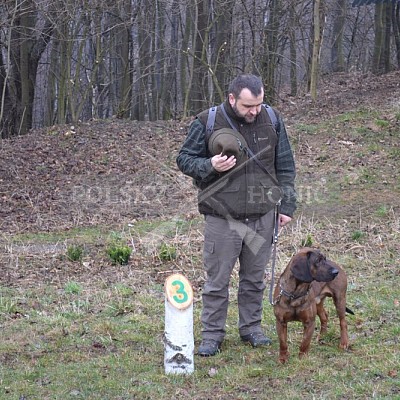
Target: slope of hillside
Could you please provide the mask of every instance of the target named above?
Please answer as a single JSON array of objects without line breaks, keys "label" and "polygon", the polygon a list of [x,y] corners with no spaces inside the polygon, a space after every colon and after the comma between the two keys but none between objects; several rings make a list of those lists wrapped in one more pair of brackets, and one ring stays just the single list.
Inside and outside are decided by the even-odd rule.
[{"label": "slope of hillside", "polygon": [[[108,121],[92,121],[74,126],[56,126],[32,132],[26,136],[1,141],[0,147],[0,228],[3,232],[50,231],[82,226],[131,222],[136,219],[196,213],[195,194],[190,181],[177,171],[174,160],[187,128],[188,122],[160,121],[152,123],[113,119]],[[375,203],[380,199],[389,205],[394,203],[398,192],[399,122],[400,94],[400,72],[396,72],[380,77],[357,74],[339,74],[322,79],[318,104],[313,106],[308,96],[290,97],[283,94],[281,103],[276,107],[283,113],[296,153],[299,193],[303,206],[313,202],[314,213],[321,207],[324,213],[330,210],[333,201],[343,194],[343,200],[353,202],[352,193],[355,184],[366,184],[362,196],[356,200],[366,204]],[[389,133],[382,136],[382,130]]]}]

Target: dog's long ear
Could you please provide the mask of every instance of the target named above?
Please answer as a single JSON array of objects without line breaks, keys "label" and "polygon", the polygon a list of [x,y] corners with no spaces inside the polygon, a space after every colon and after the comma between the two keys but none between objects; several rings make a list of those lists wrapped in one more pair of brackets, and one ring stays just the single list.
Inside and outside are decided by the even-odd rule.
[{"label": "dog's long ear", "polygon": [[297,279],[303,282],[307,282],[308,283],[313,281],[314,279],[311,274],[310,267],[309,259],[311,251],[306,254],[302,254],[297,256],[293,261],[293,263],[291,267],[291,271],[296,279]]}]

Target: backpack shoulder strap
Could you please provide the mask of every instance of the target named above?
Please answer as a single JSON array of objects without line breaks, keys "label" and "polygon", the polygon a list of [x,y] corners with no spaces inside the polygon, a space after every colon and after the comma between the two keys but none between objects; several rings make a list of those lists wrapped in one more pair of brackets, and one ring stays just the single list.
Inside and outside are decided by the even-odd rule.
[{"label": "backpack shoulder strap", "polygon": [[279,132],[279,122],[277,118],[276,114],[272,107],[267,104],[264,103],[263,105],[266,110],[267,111],[270,118],[271,122],[275,129],[278,134]]},{"label": "backpack shoulder strap", "polygon": [[209,139],[213,132],[214,125],[216,116],[217,106],[214,106],[209,109],[209,110],[207,122],[206,127],[206,137],[205,135],[206,143],[207,143]]}]

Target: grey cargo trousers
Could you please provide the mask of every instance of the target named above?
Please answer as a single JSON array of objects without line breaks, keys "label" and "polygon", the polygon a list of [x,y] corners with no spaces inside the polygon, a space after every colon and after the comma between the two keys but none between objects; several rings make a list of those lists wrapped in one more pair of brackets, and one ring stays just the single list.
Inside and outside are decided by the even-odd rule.
[{"label": "grey cargo trousers", "polygon": [[229,299],[229,284],[233,268],[239,259],[239,278],[238,299],[239,319],[238,326],[240,336],[255,332],[261,332],[262,303],[265,286],[265,270],[271,254],[274,224],[274,210],[255,221],[245,221],[229,220],[209,215],[205,216],[203,261],[207,277],[202,293],[203,307],[201,318],[203,339],[213,339],[221,342],[224,338]]}]

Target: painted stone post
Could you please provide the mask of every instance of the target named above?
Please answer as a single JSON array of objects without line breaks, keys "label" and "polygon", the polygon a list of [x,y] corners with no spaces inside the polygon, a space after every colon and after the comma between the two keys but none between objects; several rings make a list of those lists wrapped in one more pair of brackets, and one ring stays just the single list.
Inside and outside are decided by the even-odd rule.
[{"label": "painted stone post", "polygon": [[166,279],[165,284],[165,309],[164,354],[164,365],[166,374],[191,374],[194,370],[194,349],[193,326],[193,291],[190,283],[182,274],[173,274]]}]

